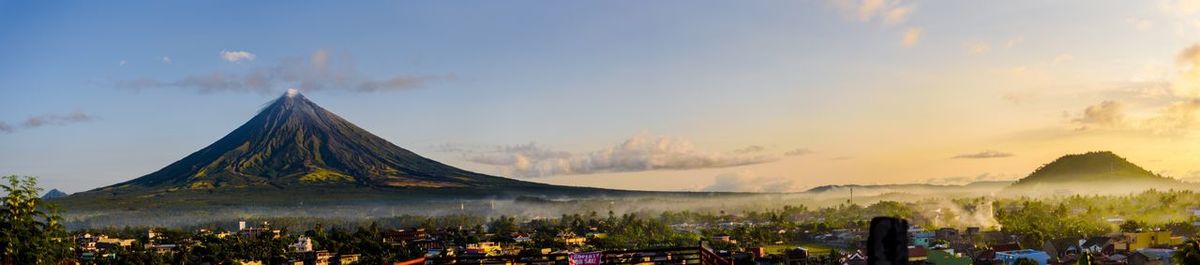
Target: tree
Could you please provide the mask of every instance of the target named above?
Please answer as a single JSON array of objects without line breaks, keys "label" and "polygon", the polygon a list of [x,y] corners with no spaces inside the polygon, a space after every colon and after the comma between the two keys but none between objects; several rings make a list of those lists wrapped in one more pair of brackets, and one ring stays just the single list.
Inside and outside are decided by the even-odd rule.
[{"label": "tree", "polygon": [[1095,260],[1094,256],[1091,252],[1086,252],[1082,254],[1084,255],[1080,255],[1077,260],[1076,264],[1079,265],[1091,265],[1098,264]]},{"label": "tree", "polygon": [[44,203],[39,197],[39,189],[36,185],[36,179],[32,177],[6,176],[7,184],[0,183],[0,187],[5,193],[0,206],[0,263],[7,264],[53,264],[71,255],[71,245],[57,209],[54,205]]},{"label": "tree", "polygon": [[1143,224],[1135,220],[1128,220],[1119,225],[1122,232],[1139,232],[1144,226]]},{"label": "tree", "polygon": [[1184,243],[1184,245],[1176,250],[1173,255],[1174,264],[1185,265],[1193,265],[1200,264],[1200,239],[1193,238]]},{"label": "tree", "polygon": [[1017,258],[1019,259],[1015,260],[1014,265],[1038,265],[1040,264],[1036,261],[1032,259],[1028,258]]}]

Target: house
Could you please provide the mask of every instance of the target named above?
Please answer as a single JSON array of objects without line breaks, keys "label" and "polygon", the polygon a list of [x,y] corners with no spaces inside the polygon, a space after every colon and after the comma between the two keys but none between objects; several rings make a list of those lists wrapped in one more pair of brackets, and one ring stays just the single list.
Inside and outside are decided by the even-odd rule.
[{"label": "house", "polygon": [[935,231],[935,238],[937,239],[949,241],[957,240],[959,237],[959,230],[952,228],[940,228]]},{"label": "house", "polygon": [[721,234],[720,235],[716,235],[712,237],[712,241],[719,242],[727,242],[736,243],[736,241],[732,239],[731,235]]},{"label": "house", "polygon": [[926,248],[922,247],[910,246],[908,248],[908,262],[911,264],[920,264],[925,262],[928,258]]},{"label": "house", "polygon": [[311,239],[305,236],[301,236],[297,238],[297,242],[289,245],[289,249],[293,252],[309,252],[313,251],[313,244]]},{"label": "house", "polygon": [[856,250],[856,251],[847,256],[842,264],[843,265],[867,265],[868,260],[865,254],[860,250]]},{"label": "house", "polygon": [[338,257],[339,263],[340,264],[354,264],[358,263],[360,256],[360,254],[343,254]]},{"label": "house", "polygon": [[806,264],[806,261],[809,257],[809,250],[805,248],[798,247],[784,251],[784,264],[790,265],[799,264]]},{"label": "house", "polygon": [[949,249],[943,249],[941,250],[931,250],[927,252],[927,262],[936,265],[971,265],[974,260],[970,257]]},{"label": "house", "polygon": [[1047,240],[1040,249],[1045,252],[1050,256],[1052,260],[1060,260],[1065,257],[1081,254],[1082,250],[1078,244],[1081,240],[1079,239],[1065,238],[1061,239]]},{"label": "house", "polygon": [[1149,231],[1143,232],[1123,233],[1116,241],[1113,245],[1115,250],[1133,251],[1145,248],[1160,246],[1165,246],[1181,244],[1183,242],[1182,237],[1173,237],[1169,231]]},{"label": "house", "polygon": [[1171,259],[1174,252],[1172,249],[1152,248],[1145,248],[1132,252],[1129,256],[1127,263],[1131,265],[1168,265],[1173,264]]},{"label": "house", "polygon": [[511,235],[514,242],[519,243],[524,243],[531,242],[532,240],[530,236],[526,233],[516,232],[511,233]]},{"label": "house", "polygon": [[994,263],[997,264],[1011,265],[1015,264],[1018,259],[1029,259],[1034,261],[1041,265],[1047,265],[1049,261],[1050,257],[1046,252],[1030,249],[1021,249],[1023,250],[1001,251],[995,253]]},{"label": "house", "polygon": [[572,245],[581,246],[585,244],[587,239],[585,237],[581,237],[574,234],[574,233],[567,232],[565,233],[560,233],[556,236],[556,240],[565,244],[566,245]]},{"label": "house", "polygon": [[415,229],[404,229],[392,230],[384,232],[383,237],[384,242],[393,245],[398,245],[414,241],[424,240],[429,237],[424,228],[417,228]]},{"label": "house", "polygon": [[1080,245],[1081,250],[1090,253],[1097,253],[1105,255],[1111,255],[1115,252],[1115,248],[1112,244],[1116,241],[1113,238],[1105,236],[1098,236],[1089,238],[1083,241]]}]

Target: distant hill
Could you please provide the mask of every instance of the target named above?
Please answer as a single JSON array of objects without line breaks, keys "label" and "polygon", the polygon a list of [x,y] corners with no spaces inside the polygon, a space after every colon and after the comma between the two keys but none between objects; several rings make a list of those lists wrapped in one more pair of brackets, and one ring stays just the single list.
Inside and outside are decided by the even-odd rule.
[{"label": "distant hill", "polygon": [[1098,151],[1081,154],[1074,154],[1066,155],[1040,167],[1028,176],[1015,182],[1012,186],[1019,186],[1043,183],[1090,182],[1103,181],[1141,181],[1164,182],[1175,182],[1176,180],[1164,177],[1149,171],[1109,151]]},{"label": "distant hill", "polygon": [[51,189],[51,190],[45,193],[41,198],[44,199],[53,199],[68,196],[68,194],[59,190],[55,189]]},{"label": "distant hill", "polygon": [[1096,151],[1080,154],[1071,154],[1063,156],[1034,170],[1030,175],[1015,182],[1006,190],[1012,192],[1051,192],[1061,194],[1095,194],[1132,192],[1148,189],[1170,189],[1195,188],[1180,181],[1153,173],[1109,151]]},{"label": "distant hill", "polygon": [[805,193],[821,195],[835,193],[842,195],[847,195],[852,188],[856,195],[869,196],[892,193],[902,193],[919,195],[923,194],[938,193],[942,194],[949,193],[963,193],[986,194],[1000,190],[1008,186],[1014,182],[1010,181],[980,181],[959,185],[921,184],[890,184],[868,185],[849,184],[847,185],[827,185],[814,187],[804,192]]}]

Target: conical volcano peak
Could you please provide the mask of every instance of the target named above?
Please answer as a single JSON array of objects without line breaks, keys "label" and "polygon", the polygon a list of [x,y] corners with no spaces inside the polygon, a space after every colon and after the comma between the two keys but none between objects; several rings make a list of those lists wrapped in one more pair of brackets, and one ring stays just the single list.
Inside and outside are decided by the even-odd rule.
[{"label": "conical volcano peak", "polygon": [[539,186],[531,183],[480,174],[452,167],[423,157],[393,144],[353,124],[307,99],[295,89],[288,89],[285,93],[244,124],[216,142],[156,172],[109,188],[148,188],[157,190],[267,187],[279,188],[291,186],[330,185],[365,186],[380,188],[441,188]]}]

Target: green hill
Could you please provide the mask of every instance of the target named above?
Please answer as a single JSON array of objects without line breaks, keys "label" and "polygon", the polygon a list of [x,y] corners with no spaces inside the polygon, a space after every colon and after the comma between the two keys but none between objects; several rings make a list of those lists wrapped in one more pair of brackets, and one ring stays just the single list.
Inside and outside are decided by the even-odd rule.
[{"label": "green hill", "polygon": [[1081,154],[1072,154],[1063,156],[1048,164],[1041,166],[1028,176],[1015,182],[1012,186],[1023,186],[1037,184],[1083,182],[1087,183],[1096,182],[1130,181],[1147,182],[1176,182],[1176,180],[1164,177],[1149,171],[1109,151],[1098,151]]}]

